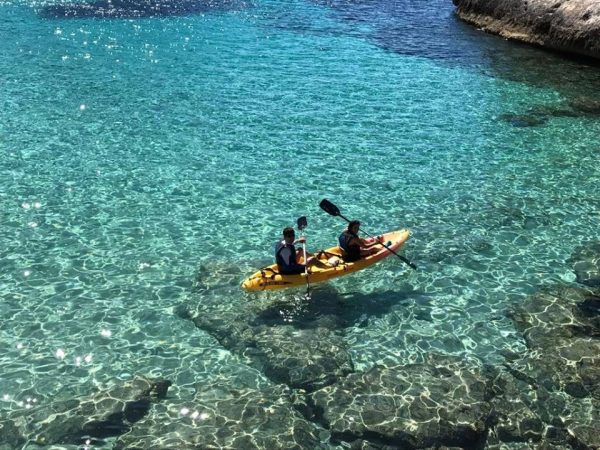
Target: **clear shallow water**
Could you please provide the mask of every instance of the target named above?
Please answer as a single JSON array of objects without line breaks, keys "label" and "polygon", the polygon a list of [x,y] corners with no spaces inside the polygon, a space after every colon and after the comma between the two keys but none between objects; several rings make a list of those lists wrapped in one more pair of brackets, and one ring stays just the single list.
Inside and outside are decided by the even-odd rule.
[{"label": "clear shallow water", "polygon": [[[219,305],[223,313],[238,310],[259,313],[274,302],[290,301],[279,324],[302,325],[310,308],[294,300],[302,292],[246,295],[238,287],[244,276],[271,261],[272,242],[300,215],[308,215],[310,249],[327,248],[344,224],[320,211],[317,203],[326,196],[373,233],[408,226],[414,232],[403,252],[421,268],[414,274],[391,258],[372,269],[313,290],[316,303],[340,296],[348,323],[344,335],[357,370],[420,361],[430,351],[477,356],[490,363],[499,362],[501,350],[523,351],[524,344],[503,312],[547,283],[575,281],[567,259],[579,244],[597,237],[600,214],[600,120],[596,114],[560,114],[583,97],[600,92],[598,68],[484,35],[456,21],[450,2],[425,2],[397,3],[261,2],[189,15],[115,19],[44,19],[38,14],[42,4],[20,2],[0,2],[0,266],[1,347],[0,409],[18,410],[31,395],[43,401],[87,393],[98,383],[142,373],[171,379],[174,398],[186,399],[195,384],[248,371],[239,357],[225,350],[210,336],[173,312],[180,305]],[[506,118],[533,112],[542,123],[528,128]]]}]

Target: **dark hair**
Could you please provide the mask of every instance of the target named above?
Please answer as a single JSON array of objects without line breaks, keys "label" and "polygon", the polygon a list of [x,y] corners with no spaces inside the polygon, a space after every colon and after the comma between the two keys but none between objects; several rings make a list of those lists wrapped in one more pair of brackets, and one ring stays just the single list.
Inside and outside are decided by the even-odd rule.
[{"label": "dark hair", "polygon": [[348,226],[348,230],[350,230],[355,226],[360,226],[360,222],[357,220],[353,220],[349,222]]},{"label": "dark hair", "polygon": [[290,237],[295,235],[295,230],[291,227],[287,227],[283,229],[283,236],[286,237]]}]

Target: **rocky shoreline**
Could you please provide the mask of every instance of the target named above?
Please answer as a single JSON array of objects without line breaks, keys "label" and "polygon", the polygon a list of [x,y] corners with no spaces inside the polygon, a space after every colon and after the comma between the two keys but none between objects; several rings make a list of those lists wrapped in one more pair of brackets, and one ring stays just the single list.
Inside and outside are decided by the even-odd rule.
[{"label": "rocky shoreline", "polygon": [[500,35],[505,38],[524,42],[550,49],[593,58],[600,59],[600,4],[595,0],[453,0],[457,16],[463,20],[478,27],[487,32]]}]

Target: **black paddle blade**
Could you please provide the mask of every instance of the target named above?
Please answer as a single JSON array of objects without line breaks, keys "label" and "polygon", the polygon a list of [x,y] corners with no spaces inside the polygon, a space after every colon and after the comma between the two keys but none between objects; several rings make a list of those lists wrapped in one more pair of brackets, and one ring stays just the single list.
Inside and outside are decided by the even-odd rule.
[{"label": "black paddle blade", "polygon": [[319,205],[321,209],[322,209],[329,214],[333,216],[340,216],[340,212],[337,206],[332,203],[328,200],[327,199],[323,199],[320,203]]},{"label": "black paddle blade", "polygon": [[307,218],[304,216],[297,218],[297,226],[300,231],[302,231],[307,225]]}]

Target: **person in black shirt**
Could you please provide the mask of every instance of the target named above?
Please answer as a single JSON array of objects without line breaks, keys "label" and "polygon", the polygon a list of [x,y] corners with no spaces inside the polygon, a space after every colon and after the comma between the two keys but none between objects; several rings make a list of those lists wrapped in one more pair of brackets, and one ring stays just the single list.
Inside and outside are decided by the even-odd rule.
[{"label": "person in black shirt", "polygon": [[353,262],[359,260],[360,258],[368,256],[378,252],[380,249],[379,241],[375,240],[368,242],[358,236],[360,225],[359,221],[354,220],[349,222],[347,229],[339,236],[339,245],[343,251],[343,259],[347,262]]},{"label": "person in black shirt", "polygon": [[[298,262],[300,256],[296,250],[295,245],[296,243],[304,244],[306,241],[305,237],[302,237],[297,240],[295,238],[295,230],[291,227],[286,227],[283,231],[283,240],[278,241],[275,246],[275,258],[278,266],[279,274],[285,275],[304,274],[306,266]],[[309,265],[315,260],[314,256],[309,256],[307,252],[307,260],[305,263]]]}]

